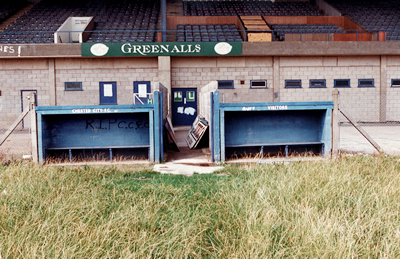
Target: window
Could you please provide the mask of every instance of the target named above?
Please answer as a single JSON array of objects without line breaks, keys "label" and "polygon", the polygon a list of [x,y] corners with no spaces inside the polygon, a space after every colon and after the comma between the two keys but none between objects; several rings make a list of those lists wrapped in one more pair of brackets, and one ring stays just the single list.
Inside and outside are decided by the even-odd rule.
[{"label": "window", "polygon": [[65,82],[65,91],[83,91],[82,86],[82,82]]},{"label": "window", "polygon": [[309,87],[312,88],[326,88],[326,80],[324,79],[310,79],[310,83]]},{"label": "window", "polygon": [[334,87],[350,87],[350,79],[334,79]]},{"label": "window", "polygon": [[375,87],[374,84],[374,79],[359,79],[358,82],[358,87]]},{"label": "window", "polygon": [[391,82],[392,82],[391,87],[400,87],[400,79],[392,79]]},{"label": "window", "polygon": [[301,88],[301,80],[285,80],[285,88]]},{"label": "window", "polygon": [[264,88],[268,88],[267,85],[267,80],[251,80],[250,83],[250,87],[251,89]]},{"label": "window", "polygon": [[232,80],[218,80],[218,89],[234,89],[234,81]]}]

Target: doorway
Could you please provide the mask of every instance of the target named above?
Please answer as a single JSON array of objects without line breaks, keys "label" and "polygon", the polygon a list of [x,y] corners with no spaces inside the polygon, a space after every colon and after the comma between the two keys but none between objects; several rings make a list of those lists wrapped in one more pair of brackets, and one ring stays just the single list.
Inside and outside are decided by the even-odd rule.
[{"label": "doorway", "polygon": [[171,107],[172,111],[171,113],[172,117],[172,124],[175,126],[183,126],[192,125],[197,116],[197,88],[176,88],[172,90],[172,103]]}]

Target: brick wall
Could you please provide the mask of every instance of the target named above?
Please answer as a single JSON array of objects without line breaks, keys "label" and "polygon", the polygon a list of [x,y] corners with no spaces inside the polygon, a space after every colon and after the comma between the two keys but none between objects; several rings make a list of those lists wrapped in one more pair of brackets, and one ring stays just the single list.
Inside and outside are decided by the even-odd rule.
[{"label": "brick wall", "polygon": [[273,71],[271,57],[217,57],[215,58],[174,58],[172,61],[171,75],[173,88],[191,88],[189,87],[199,88],[206,85],[212,81],[221,80],[234,80],[234,89],[219,89],[221,96],[221,102],[251,102],[272,101],[272,85],[266,89],[250,89],[250,80],[259,79],[264,79],[272,83]]},{"label": "brick wall", "polygon": [[392,79],[400,79],[400,57],[394,56],[392,57],[388,57],[387,64],[387,79],[386,83],[387,87],[387,94],[386,92],[387,99],[386,103],[387,109],[386,108],[387,115],[386,117],[388,121],[400,121],[400,88],[396,87],[391,87]]},{"label": "brick wall", "polygon": [[199,89],[199,110],[201,115],[205,117],[205,119],[209,122],[211,122],[211,99],[210,94],[216,90],[218,85],[216,81],[213,81]]},{"label": "brick wall", "polygon": [[[339,88],[340,94],[340,105],[358,121],[379,121],[380,101],[379,103],[380,83],[380,58],[376,56],[372,57],[282,57],[280,61],[280,101],[285,102],[289,102],[332,101],[332,92],[334,88],[334,79],[350,79],[350,88]],[[285,88],[285,79],[301,79],[301,88]],[[310,79],[326,79],[326,88],[310,88]],[[374,79],[375,87],[365,88],[358,87],[358,79]]]},{"label": "brick wall", "polygon": [[[133,103],[133,81],[152,81],[152,92],[158,88],[158,70],[156,58],[144,59],[121,59],[61,59],[56,61],[56,87],[57,105],[95,105],[99,104],[99,83],[113,81],[117,82],[117,100],[118,104],[129,104]],[[82,82],[83,91],[65,91],[65,82]]]},{"label": "brick wall", "polygon": [[[0,108],[3,112],[0,121],[3,125],[10,122],[20,113],[21,101],[21,90],[38,90],[38,104],[46,106],[53,104],[56,95],[56,105],[82,105],[99,103],[99,82],[106,81],[116,81],[118,92],[118,104],[132,104],[133,81],[152,81],[152,92],[157,88],[159,79],[158,72],[158,58],[86,58],[50,59],[0,59],[0,81],[1,85]],[[276,57],[279,61],[279,66],[275,68],[275,72],[279,74],[279,89],[275,89],[279,94],[280,101],[284,102],[313,101],[327,101],[332,100],[332,91],[334,87],[334,79],[351,79],[351,88],[340,88],[340,98],[342,107],[359,121],[375,121],[379,120],[380,105],[386,105],[386,119],[390,121],[400,121],[400,88],[391,88],[391,80],[400,78],[400,57],[394,56],[387,56],[387,64],[381,64],[381,56],[339,56],[337,57]],[[220,89],[221,97],[221,102],[272,102],[274,89],[274,58],[270,57],[257,57],[171,57],[171,78],[172,88],[200,88],[215,80],[234,80],[235,89]],[[82,82],[83,91],[65,91],[64,82]],[[286,79],[301,79],[302,84],[300,89],[285,89],[285,83]],[[250,81],[256,79],[267,80],[268,88],[260,89],[250,89]],[[309,79],[326,79],[326,88],[309,88]],[[363,88],[358,88],[358,79],[374,79],[375,87]],[[386,104],[380,100],[381,72],[386,89]],[[54,80],[57,89],[51,91]],[[51,65],[54,59],[54,71]]]},{"label": "brick wall", "polygon": [[[0,128],[5,129],[14,122],[21,112],[21,90],[37,90],[37,100],[39,105],[49,105],[49,70],[48,61],[45,59],[30,59],[28,60],[1,60],[0,65],[0,87],[1,85],[0,108],[1,112],[0,119]],[[24,104],[24,108],[28,104],[28,100],[23,100]]]}]

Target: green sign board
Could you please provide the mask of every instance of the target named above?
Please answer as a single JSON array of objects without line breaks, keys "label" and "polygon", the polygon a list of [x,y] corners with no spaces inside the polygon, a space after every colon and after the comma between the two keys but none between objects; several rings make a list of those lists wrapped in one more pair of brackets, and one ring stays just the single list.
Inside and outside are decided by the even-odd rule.
[{"label": "green sign board", "polygon": [[82,57],[104,57],[133,56],[196,56],[219,55],[242,55],[242,42],[158,42],[156,43],[82,43],[81,45]]},{"label": "green sign board", "polygon": [[153,104],[154,103],[153,99],[147,99],[147,104]]}]

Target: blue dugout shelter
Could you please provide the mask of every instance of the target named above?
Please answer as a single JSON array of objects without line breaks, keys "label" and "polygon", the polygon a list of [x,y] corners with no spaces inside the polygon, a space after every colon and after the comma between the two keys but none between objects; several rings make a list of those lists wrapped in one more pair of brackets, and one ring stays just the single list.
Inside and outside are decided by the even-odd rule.
[{"label": "blue dugout shelter", "polygon": [[71,162],[74,155],[80,152],[88,150],[92,151],[97,150],[102,150],[107,154],[112,162],[115,151],[124,150],[126,154],[139,152],[141,156],[148,157],[149,161],[154,162],[163,162],[163,136],[162,132],[163,118],[163,92],[154,91],[153,104],[125,105],[104,105],[82,106],[50,106],[36,107],[38,142],[38,150],[39,162],[42,163],[49,157],[49,154],[56,152],[66,152]]},{"label": "blue dugout shelter", "polygon": [[286,156],[291,148],[317,149],[322,156],[329,156],[331,151],[332,139],[332,116],[333,102],[299,102],[277,103],[220,103],[220,98],[219,91],[211,92],[211,152],[213,161],[226,161],[227,149],[254,148],[258,148],[262,155],[269,150],[278,147],[282,148]]}]

